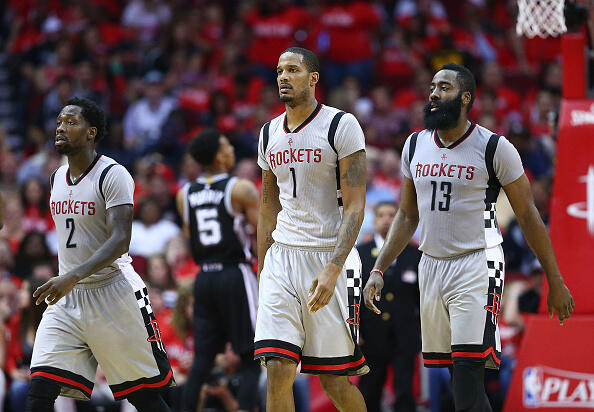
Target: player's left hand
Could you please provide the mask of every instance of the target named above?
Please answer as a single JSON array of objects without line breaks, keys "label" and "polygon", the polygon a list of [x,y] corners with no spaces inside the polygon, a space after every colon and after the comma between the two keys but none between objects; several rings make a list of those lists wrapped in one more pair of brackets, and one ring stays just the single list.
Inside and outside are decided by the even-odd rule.
[{"label": "player's left hand", "polygon": [[68,273],[63,275],[57,276],[49,280],[41,286],[37,288],[33,294],[33,296],[38,298],[34,304],[39,305],[45,300],[50,305],[57,303],[60,299],[71,291],[79,279],[73,274]]},{"label": "player's left hand", "polygon": [[328,263],[324,268],[316,277],[313,281],[308,294],[309,300],[307,304],[310,313],[314,313],[329,303],[333,295],[337,279],[342,269],[333,263]]},{"label": "player's left hand", "polygon": [[549,285],[549,289],[547,298],[547,302],[549,317],[552,317],[555,311],[557,314],[560,325],[563,325],[563,322],[570,317],[574,310],[575,304],[572,296],[569,290],[562,280],[560,283]]}]

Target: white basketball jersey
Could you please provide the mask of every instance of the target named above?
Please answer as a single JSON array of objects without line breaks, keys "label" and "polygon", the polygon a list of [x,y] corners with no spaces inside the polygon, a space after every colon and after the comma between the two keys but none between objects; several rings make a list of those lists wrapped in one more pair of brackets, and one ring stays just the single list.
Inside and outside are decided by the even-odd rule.
[{"label": "white basketball jersey", "polygon": [[412,134],[406,141],[402,156],[402,170],[404,175],[413,180],[416,191],[420,222],[420,250],[433,257],[444,258],[460,255],[474,250],[492,247],[501,243],[502,239],[495,215],[495,205],[500,188],[518,179],[524,172],[520,157],[517,151],[509,141],[478,125],[472,124],[467,132],[458,140],[446,148],[434,130],[423,130],[418,134],[411,162],[410,157]]},{"label": "white basketball jersey", "polygon": [[280,203],[282,208],[278,215],[276,228],[272,235],[275,241],[289,245],[307,247],[335,247],[342,216],[339,201],[340,194],[337,190],[337,166],[339,160],[365,148],[364,134],[353,114],[345,113],[338,122],[333,140],[334,148],[330,144],[328,136],[332,121],[339,110],[319,103],[313,113],[295,130],[289,132],[286,120],[286,114],[281,115],[271,121],[268,127],[269,139],[265,152],[263,146],[263,128],[260,134],[258,157],[258,163],[262,169],[271,171],[275,174],[280,191]]},{"label": "white basketball jersey", "polygon": [[[83,174],[75,181],[71,180],[68,166],[64,165],[58,168],[51,176],[51,186],[50,209],[55,223],[58,242],[59,275],[66,274],[90,258],[107,240],[109,236],[106,221],[106,212],[108,208],[124,204],[133,204],[134,181],[128,171],[109,157],[98,155]],[[131,259],[127,253],[98,272],[84,279],[80,283],[93,282],[119,269],[124,265],[130,265]]]}]

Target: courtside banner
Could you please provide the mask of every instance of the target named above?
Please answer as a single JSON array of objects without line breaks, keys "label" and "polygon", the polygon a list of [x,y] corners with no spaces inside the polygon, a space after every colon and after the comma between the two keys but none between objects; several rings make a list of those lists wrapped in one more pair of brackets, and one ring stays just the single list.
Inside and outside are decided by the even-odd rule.
[{"label": "courtside banner", "polygon": [[[575,300],[575,314],[594,314],[594,300],[592,296],[592,287],[594,279],[594,100],[563,100],[559,122],[558,141],[551,210],[550,233],[561,272]],[[541,299],[541,313],[546,313],[546,299]]]},{"label": "courtside banner", "polygon": [[519,351],[516,365],[504,408],[504,412],[528,411],[548,411],[553,412],[587,410],[594,410],[594,352],[591,347],[594,340],[594,316],[582,315],[569,319],[563,326],[543,315],[534,315],[527,318],[525,334]]}]

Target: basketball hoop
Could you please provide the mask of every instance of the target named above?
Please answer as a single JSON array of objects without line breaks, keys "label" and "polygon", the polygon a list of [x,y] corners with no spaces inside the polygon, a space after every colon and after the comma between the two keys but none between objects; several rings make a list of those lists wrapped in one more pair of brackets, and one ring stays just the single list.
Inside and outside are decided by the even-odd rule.
[{"label": "basketball hoop", "polygon": [[518,17],[516,27],[517,34],[531,38],[538,36],[545,38],[549,36],[555,37],[567,31],[564,14],[564,0],[518,0]]}]

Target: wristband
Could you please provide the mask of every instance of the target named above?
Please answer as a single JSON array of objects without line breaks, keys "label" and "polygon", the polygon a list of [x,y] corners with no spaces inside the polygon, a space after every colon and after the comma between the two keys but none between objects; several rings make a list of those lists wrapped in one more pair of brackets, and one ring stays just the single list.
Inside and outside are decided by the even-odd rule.
[{"label": "wristband", "polygon": [[374,273],[374,272],[379,273],[382,278],[384,277],[384,273],[379,269],[373,269],[370,271],[370,275]]}]

